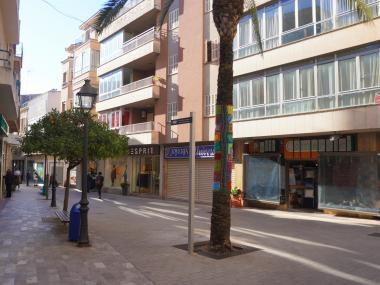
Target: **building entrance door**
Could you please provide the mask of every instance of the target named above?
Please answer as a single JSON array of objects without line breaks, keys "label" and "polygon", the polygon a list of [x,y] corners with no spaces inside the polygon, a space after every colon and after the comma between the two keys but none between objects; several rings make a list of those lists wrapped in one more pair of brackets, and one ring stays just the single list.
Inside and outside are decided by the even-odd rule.
[{"label": "building entrance door", "polygon": [[312,209],[317,209],[318,203],[318,163],[315,161],[287,161],[288,183],[288,202],[289,208],[293,209],[297,208]]},{"label": "building entrance door", "polygon": [[131,189],[131,193],[142,194],[146,194],[159,195],[159,156],[144,156],[140,157],[134,157],[132,160],[132,174]]}]

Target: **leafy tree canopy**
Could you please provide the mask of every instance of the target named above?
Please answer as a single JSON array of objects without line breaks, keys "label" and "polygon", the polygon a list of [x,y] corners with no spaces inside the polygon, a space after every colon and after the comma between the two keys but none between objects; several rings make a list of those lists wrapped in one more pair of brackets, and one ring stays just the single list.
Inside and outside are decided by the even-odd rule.
[{"label": "leafy tree canopy", "polygon": [[[57,156],[58,159],[63,160],[69,163],[72,168],[80,163],[83,155],[83,124],[86,114],[76,109],[59,113],[56,109],[47,114],[29,128],[22,142],[21,150],[27,154],[39,153],[42,154]],[[128,138],[120,135],[109,129],[107,125],[90,119],[89,124],[89,158],[93,160],[126,155],[128,148]]]}]

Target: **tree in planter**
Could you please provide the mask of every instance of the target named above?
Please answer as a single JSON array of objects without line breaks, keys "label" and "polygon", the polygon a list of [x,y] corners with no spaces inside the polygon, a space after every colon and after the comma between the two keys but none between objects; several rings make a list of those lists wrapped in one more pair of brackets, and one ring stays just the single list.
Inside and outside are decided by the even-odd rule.
[{"label": "tree in planter", "polygon": [[[231,220],[230,215],[230,203],[233,137],[232,132],[233,94],[233,40],[237,31],[237,26],[246,9],[252,16],[254,29],[259,48],[262,52],[262,46],[259,23],[257,15],[256,5],[254,0],[213,0],[213,18],[220,37],[220,55],[216,109],[215,148],[215,160],[213,202],[211,222],[210,247],[212,250],[223,252],[227,250],[231,250],[230,233]],[[99,34],[115,19],[122,8],[130,0],[109,0],[100,11],[96,24]],[[371,19],[371,11],[366,4],[365,0],[349,0],[349,6],[357,11],[360,17],[365,20]],[[160,22],[161,26],[165,18],[171,5],[176,0],[165,0],[161,11]]]},{"label": "tree in planter", "polygon": [[[78,110],[74,109],[60,113],[54,111],[48,114],[35,124],[31,126],[31,130],[41,130],[41,126],[43,126],[47,117],[50,124],[50,128],[42,128],[47,135],[51,135],[55,143],[55,151],[54,153],[59,160],[63,160],[68,164],[67,173],[67,182],[65,186],[65,192],[63,210],[68,211],[68,206],[70,183],[69,184],[70,171],[75,167],[81,163],[83,152],[83,123],[85,114]],[[107,125],[90,119],[89,126],[89,158],[93,160],[126,155],[128,150],[128,141],[127,137],[119,135],[113,131],[109,129]],[[27,132],[26,136],[22,144],[24,152],[28,153],[45,151],[44,148],[45,144],[35,133],[41,133],[41,131],[37,132],[31,133]]]}]

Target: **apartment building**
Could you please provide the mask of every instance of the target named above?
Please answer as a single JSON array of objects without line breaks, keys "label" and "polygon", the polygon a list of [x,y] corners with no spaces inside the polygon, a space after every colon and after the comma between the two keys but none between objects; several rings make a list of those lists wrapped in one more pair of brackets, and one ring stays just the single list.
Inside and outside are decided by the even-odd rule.
[{"label": "apartment building", "polygon": [[[278,208],[299,208],[362,212],[376,215],[380,206],[379,175],[379,161],[377,153],[380,149],[379,119],[380,75],[380,36],[379,1],[366,0],[375,18],[371,23],[362,23],[356,13],[350,10],[347,0],[279,0],[273,1],[257,1],[264,54],[258,54],[258,44],[252,29],[252,19],[248,14],[241,19],[234,43],[234,177],[235,185],[243,190],[248,205],[262,205]],[[205,67],[206,116],[213,116],[214,95],[216,91],[216,67],[212,60]],[[205,1],[205,34],[210,47],[219,41],[212,20],[212,1]]]},{"label": "apartment building", "polygon": [[7,138],[10,133],[18,131],[19,126],[18,122],[19,112],[20,71],[22,63],[22,58],[16,53],[16,46],[19,42],[19,0],[6,0],[0,2],[0,199],[3,199],[3,176],[7,169],[12,169],[12,140]]},{"label": "apartment building", "polygon": [[77,44],[72,44],[64,50],[67,52],[67,58],[65,59],[61,62],[62,66],[62,78],[61,101],[61,110],[64,111],[68,110],[73,108],[74,104],[73,88],[74,66],[74,52],[76,45]]},{"label": "apartment building", "polygon": [[[380,87],[379,65],[380,37],[378,31],[380,2],[373,0],[367,1],[375,17],[370,24],[361,22],[356,13],[350,10],[347,0],[283,0],[271,1],[257,0],[263,51],[260,55],[250,15],[242,16],[234,43],[234,149],[233,186],[243,190],[247,204],[287,209],[294,208],[341,210],[374,214],[378,212],[380,197],[378,186],[379,117]],[[189,125],[170,126],[170,119],[189,116],[192,111],[196,113],[196,168],[197,174],[196,201],[211,202],[213,174],[213,147],[219,50],[219,38],[212,18],[212,0],[196,1],[175,1],[170,8],[167,21],[160,30],[157,25],[161,1],[137,0],[129,3],[115,20],[99,37],[101,53],[98,75],[100,79],[99,100],[96,106],[99,118],[117,131],[130,137],[129,157],[105,161],[100,167],[106,177],[106,186],[119,186],[127,173],[131,193],[156,195],[164,198],[187,199],[188,183]],[[111,175],[116,171],[116,181],[111,182]]]},{"label": "apartment building", "polygon": [[[23,95],[21,97],[24,102],[20,110],[20,127],[19,136],[23,137],[28,128],[54,109],[61,111],[62,104],[61,99],[61,91],[53,89],[41,94]],[[45,163],[45,157],[42,155],[32,155],[27,157],[21,153],[13,156],[13,167],[21,170],[25,177],[27,171],[34,172],[34,170],[38,173],[39,179],[39,183],[43,182]],[[57,162],[57,181],[61,184],[64,182],[65,168],[64,162]],[[52,173],[53,163],[53,157],[48,157],[47,164],[48,168],[47,169],[48,173]]]},{"label": "apartment building", "polygon": [[[203,49],[204,41],[202,32],[194,33],[203,29],[203,22],[201,17],[194,22],[194,15],[203,15],[203,1],[176,1],[170,8],[167,20],[161,28],[157,25],[162,3],[157,0],[138,0],[128,2],[119,15],[99,37],[101,47],[100,64],[97,75],[100,77],[99,100],[96,107],[100,120],[109,124],[111,128],[129,137],[130,148],[128,157],[118,159],[106,160],[101,168],[105,176],[105,185],[118,187],[124,180],[124,173],[127,172],[131,194],[144,194],[172,198],[187,198],[187,190],[189,125],[171,126],[170,119],[189,116],[191,111],[195,113],[197,148],[197,157],[198,189],[205,189],[201,193],[197,190],[197,200],[211,201],[211,192],[213,169],[212,159],[213,155],[213,144],[203,132],[205,125],[203,115]],[[111,182],[111,172],[116,172],[116,181]]]}]

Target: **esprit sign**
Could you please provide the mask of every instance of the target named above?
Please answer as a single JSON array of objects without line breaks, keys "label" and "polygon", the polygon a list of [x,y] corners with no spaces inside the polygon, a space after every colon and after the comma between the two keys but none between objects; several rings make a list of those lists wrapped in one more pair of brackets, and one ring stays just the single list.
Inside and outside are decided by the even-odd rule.
[{"label": "esprit sign", "polygon": [[129,155],[134,156],[155,155],[159,155],[160,153],[160,146],[158,145],[144,145],[142,146],[129,146]]}]

